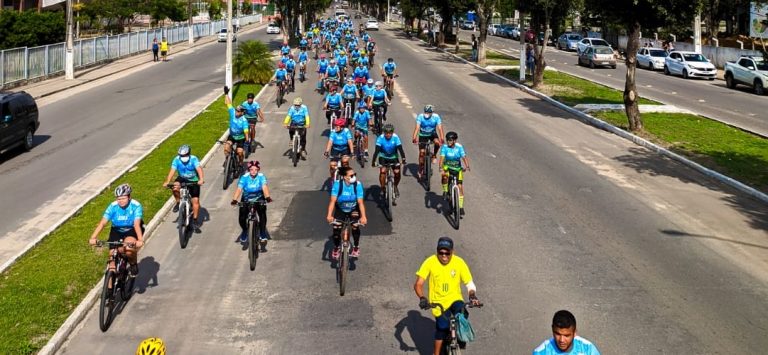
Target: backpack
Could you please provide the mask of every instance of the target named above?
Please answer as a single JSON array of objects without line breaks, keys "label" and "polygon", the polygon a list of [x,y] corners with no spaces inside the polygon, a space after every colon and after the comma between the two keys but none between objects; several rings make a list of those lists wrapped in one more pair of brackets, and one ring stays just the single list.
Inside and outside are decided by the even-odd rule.
[{"label": "backpack", "polygon": [[468,342],[473,342],[475,339],[475,333],[471,325],[468,320],[465,316],[463,312],[455,315],[457,326],[457,334],[458,340],[465,343]]},{"label": "backpack", "polygon": [[[343,191],[343,183],[342,181],[338,181],[339,185],[339,188],[336,196],[338,201],[338,199]],[[357,194],[356,190],[357,184],[359,182],[355,181],[353,184],[353,189],[355,197],[356,200],[357,198]]]}]

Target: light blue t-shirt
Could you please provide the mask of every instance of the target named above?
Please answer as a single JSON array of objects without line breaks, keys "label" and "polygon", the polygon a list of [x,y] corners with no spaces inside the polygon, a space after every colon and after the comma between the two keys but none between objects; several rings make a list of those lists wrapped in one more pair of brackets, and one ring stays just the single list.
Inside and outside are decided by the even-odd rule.
[{"label": "light blue t-shirt", "polygon": [[382,67],[383,67],[384,72],[389,75],[392,75],[397,67],[396,63],[392,62],[393,63],[386,62],[388,63],[384,63]]},{"label": "light blue t-shirt", "polygon": [[398,135],[393,133],[392,137],[390,139],[386,139],[385,134],[379,135],[376,141],[376,146],[380,148],[380,156],[384,157],[389,159],[397,157],[397,147],[403,145]]},{"label": "light blue t-shirt", "polygon": [[353,84],[345,84],[342,90],[344,98],[351,99],[357,98],[356,97],[357,91],[357,87]]},{"label": "light blue t-shirt", "polygon": [[337,58],[337,64],[341,67],[345,67],[347,64],[348,59],[346,55],[338,55]]},{"label": "light blue t-shirt", "polygon": [[340,108],[342,101],[342,96],[338,93],[330,93],[326,95],[325,103],[326,102],[327,104],[329,109],[336,109]]},{"label": "light blue t-shirt", "polygon": [[289,45],[285,45],[281,47],[281,53],[283,54],[287,54],[289,53],[291,48],[290,47]]},{"label": "light blue t-shirt", "polygon": [[299,58],[299,62],[307,62],[308,60],[308,54],[306,52],[302,51],[299,55],[298,60]]},{"label": "light blue t-shirt", "polygon": [[432,113],[431,117],[428,120],[423,113],[417,116],[416,121],[420,126],[419,135],[424,136],[430,136],[434,134],[437,126],[441,124],[441,118],[437,113]]},{"label": "light blue t-shirt", "polygon": [[178,176],[185,180],[192,182],[195,182],[199,180],[198,174],[196,169],[200,166],[199,158],[195,156],[190,156],[189,160],[186,164],[182,162],[179,156],[176,156],[172,162],[171,167],[178,172]]},{"label": "light blue t-shirt", "polygon": [[[345,182],[339,181],[335,181],[331,192],[331,196],[338,196],[337,201],[337,206],[344,212],[349,213],[358,205],[358,199],[364,199],[363,185],[362,182],[358,181],[354,184],[348,184]],[[340,194],[339,192],[340,185],[343,186]]]},{"label": "light blue t-shirt", "polygon": [[355,127],[356,129],[364,132],[368,132],[368,129],[370,121],[370,111],[365,110],[361,113],[358,109],[354,114],[353,119],[355,123]]},{"label": "light blue t-shirt", "polygon": [[463,147],[460,143],[455,143],[453,147],[449,147],[448,144],[445,144],[440,147],[440,155],[443,160],[443,164],[444,164],[451,168],[461,168],[461,159],[466,156],[465,151]]},{"label": "light blue t-shirt", "polygon": [[330,62],[326,59],[321,59],[317,61],[318,67],[318,72],[323,73],[325,73],[328,67],[329,63]]},{"label": "light blue t-shirt", "polygon": [[547,339],[532,352],[533,355],[559,355],[563,354],[576,355],[600,355],[600,353],[596,346],[589,341],[579,336],[575,336],[572,345],[571,352],[564,352],[560,351],[555,342],[554,338]]},{"label": "light blue t-shirt", "polygon": [[245,139],[245,130],[247,130],[249,126],[247,119],[243,116],[237,118],[235,113],[235,109],[230,105],[228,110],[230,115],[229,126],[230,135],[233,139],[240,140]]},{"label": "light blue t-shirt", "polygon": [[283,68],[278,68],[275,72],[275,79],[281,81],[286,79],[287,75],[287,70]]},{"label": "light blue t-shirt", "polygon": [[249,104],[247,100],[240,105],[241,106],[245,109],[245,115],[252,118],[256,117],[257,113],[260,108],[260,104],[255,101],[254,100],[252,104]]},{"label": "light blue t-shirt", "polygon": [[349,148],[349,140],[353,139],[352,134],[347,127],[338,132],[333,129],[329,135],[329,139],[332,143],[332,149],[338,151],[342,151]]},{"label": "light blue t-shirt", "polygon": [[367,84],[362,86],[361,90],[363,93],[365,97],[370,97],[376,89],[374,85],[367,85]]},{"label": "light blue t-shirt", "polygon": [[338,77],[339,73],[339,69],[338,65],[332,65],[334,66],[329,66],[327,69],[327,76],[330,78]]},{"label": "light blue t-shirt", "polygon": [[285,64],[286,64],[286,71],[290,72],[294,70],[296,65],[296,61],[292,59],[288,59]]},{"label": "light blue t-shirt", "polygon": [[359,66],[354,69],[354,73],[353,74],[354,78],[365,78],[366,80],[370,77],[369,74],[369,70],[364,66]]},{"label": "light blue t-shirt", "polygon": [[305,126],[306,122],[306,117],[309,115],[307,106],[303,105],[298,109],[295,108],[295,105],[292,105],[289,109],[287,114],[291,119],[291,125]]},{"label": "light blue t-shirt", "polygon": [[374,89],[372,93],[373,101],[373,103],[378,104],[385,102],[387,95],[386,90],[382,89]]},{"label": "light blue t-shirt", "polygon": [[136,200],[132,198],[125,208],[120,207],[117,201],[112,202],[106,209],[103,215],[103,217],[111,223],[112,227],[116,228],[122,232],[125,232],[133,228],[134,222],[136,220],[141,220],[143,217],[143,206]]},{"label": "light blue t-shirt", "polygon": [[245,202],[253,202],[259,199],[263,196],[263,188],[267,183],[267,179],[262,173],[258,173],[255,177],[251,177],[250,173],[244,173],[239,179],[238,184],[238,188],[242,188],[242,195],[241,200]]}]

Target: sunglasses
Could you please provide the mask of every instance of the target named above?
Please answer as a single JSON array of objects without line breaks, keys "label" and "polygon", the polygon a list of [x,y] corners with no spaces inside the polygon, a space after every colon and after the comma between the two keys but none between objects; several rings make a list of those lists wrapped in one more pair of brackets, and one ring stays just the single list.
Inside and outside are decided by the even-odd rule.
[{"label": "sunglasses", "polygon": [[356,177],[356,173],[353,173],[353,174],[346,176],[348,178]]},{"label": "sunglasses", "polygon": [[437,254],[440,256],[450,256],[452,253],[453,252],[439,251]]}]

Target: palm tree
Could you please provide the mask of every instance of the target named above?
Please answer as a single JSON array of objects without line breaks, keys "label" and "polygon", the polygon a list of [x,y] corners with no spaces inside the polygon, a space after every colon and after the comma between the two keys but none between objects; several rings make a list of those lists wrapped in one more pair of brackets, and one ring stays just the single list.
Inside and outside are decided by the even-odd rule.
[{"label": "palm tree", "polygon": [[264,85],[269,82],[273,74],[273,70],[274,66],[271,58],[271,54],[265,44],[259,41],[249,40],[239,44],[234,60],[233,67],[235,74],[239,76],[244,82],[256,83]]}]

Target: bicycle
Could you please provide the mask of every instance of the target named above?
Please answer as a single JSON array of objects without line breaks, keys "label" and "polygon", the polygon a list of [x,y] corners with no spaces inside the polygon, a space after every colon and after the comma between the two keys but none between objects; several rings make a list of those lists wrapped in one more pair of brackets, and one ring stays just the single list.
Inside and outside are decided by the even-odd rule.
[{"label": "bicycle", "polygon": [[461,193],[460,189],[458,185],[458,175],[463,169],[456,171],[449,169],[448,194],[448,205],[449,209],[448,213],[453,216],[454,225],[455,229],[459,230],[460,221],[461,217],[459,204]]},{"label": "bicycle", "polygon": [[396,201],[397,195],[395,192],[394,177],[394,168],[400,166],[399,162],[394,164],[389,164],[381,165],[387,168],[386,178],[385,197],[386,205],[385,205],[387,212],[390,223],[393,219],[393,212],[392,207],[396,205]]},{"label": "bicycle", "polygon": [[[237,143],[233,141],[230,151],[229,155],[225,158],[224,169],[223,190],[227,189],[230,183],[237,179],[240,174],[240,168],[241,168],[238,155],[237,154]],[[219,141],[219,143],[225,144],[226,142]]]},{"label": "bicycle", "polygon": [[394,76],[385,75],[385,85],[386,91],[391,101],[394,95],[393,94],[394,79],[400,75],[392,75]]},{"label": "bicycle", "polygon": [[424,169],[424,182],[426,191],[430,191],[431,187],[431,177],[432,173],[431,169],[432,161],[433,149],[434,149],[432,141],[426,143],[425,150],[423,171]]},{"label": "bicycle", "polygon": [[[194,229],[191,222],[192,216],[192,209],[191,196],[188,187],[197,184],[192,182],[180,182],[180,194],[179,209],[177,221],[177,226],[179,235],[180,245],[181,249],[185,249]],[[166,185],[170,190],[174,187],[173,183]]]},{"label": "bicycle", "polygon": [[257,243],[258,239],[260,242],[259,231],[259,218],[256,209],[256,205],[266,205],[267,201],[262,199],[257,201],[249,202],[241,202],[237,205],[241,207],[246,206],[249,211],[247,219],[248,227],[248,246],[249,266],[251,271],[255,270],[256,263],[259,255],[260,249],[259,244],[266,244],[266,239],[261,243]]},{"label": "bicycle", "polygon": [[301,145],[300,134],[307,128],[303,126],[292,125],[288,128],[294,130],[294,133],[292,137],[291,146],[291,156],[292,162],[294,167],[296,167],[299,160],[301,152],[303,147]]},{"label": "bicycle", "polygon": [[356,132],[356,136],[354,141],[355,151],[355,156],[359,163],[361,168],[365,168],[365,164],[367,160],[365,156],[365,149],[367,148],[364,144],[364,137],[362,133]]},{"label": "bicycle", "polygon": [[[443,341],[443,349],[441,349],[441,354],[460,355],[461,351],[458,338],[457,329],[458,329],[457,325],[456,316],[451,311],[449,318],[449,329],[450,337],[449,342]],[[441,311],[441,317],[445,315],[445,310],[443,306],[438,303],[430,303],[430,308],[439,308]],[[465,304],[461,312],[467,312],[466,308],[479,308],[483,306],[482,304],[477,305],[469,304]]]},{"label": "bicycle", "polygon": [[339,286],[340,296],[344,296],[346,285],[346,277],[349,266],[349,256],[351,248],[350,237],[352,227],[359,227],[363,225],[356,221],[353,222],[351,218],[347,217],[342,221],[334,219],[331,225],[336,226],[341,226],[341,254],[338,261],[337,268],[337,278],[339,282]]},{"label": "bicycle", "polygon": [[278,89],[276,97],[276,103],[277,107],[280,107],[283,101],[284,96],[286,92],[285,83],[285,81],[280,81],[276,84],[278,85]]},{"label": "bicycle", "polygon": [[255,122],[253,123],[249,123],[249,132],[250,142],[246,141],[244,145],[244,158],[248,158],[251,153],[255,153],[256,149],[255,138],[255,126],[256,126]]},{"label": "bicycle", "polygon": [[299,65],[300,66],[299,71],[299,79],[302,84],[306,79],[306,66],[305,62],[300,62]]},{"label": "bicycle", "polygon": [[288,72],[289,75],[288,76],[289,80],[288,87],[290,91],[291,92],[295,92],[295,70],[293,70]]},{"label": "bicycle", "polygon": [[351,126],[354,111],[353,108],[355,103],[356,97],[353,95],[348,95],[344,97],[344,105],[345,107],[343,113],[343,117],[347,120],[347,124]]},{"label": "bicycle", "polygon": [[[126,256],[116,248],[110,250],[110,256],[106,267],[100,300],[99,315],[99,325],[102,332],[106,332],[113,321],[115,307],[117,304],[117,295],[120,295],[121,301],[126,302],[131,298],[135,282],[135,278],[128,275],[128,261]],[[134,247],[134,243],[126,244],[121,240],[117,242],[109,242],[97,241],[96,246],[101,247],[105,245],[112,245]],[[113,261],[115,265],[114,270],[110,269],[110,265]]]},{"label": "bicycle", "polygon": [[380,104],[372,103],[374,120],[373,130],[374,134],[378,135],[382,135],[382,130],[383,124],[382,122],[384,114],[384,107],[385,103]]}]

